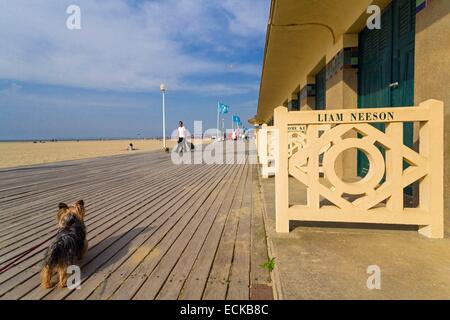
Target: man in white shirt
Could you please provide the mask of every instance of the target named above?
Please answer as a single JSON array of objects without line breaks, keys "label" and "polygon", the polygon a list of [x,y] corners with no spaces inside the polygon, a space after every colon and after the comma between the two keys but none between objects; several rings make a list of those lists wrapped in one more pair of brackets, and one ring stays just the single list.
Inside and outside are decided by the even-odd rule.
[{"label": "man in white shirt", "polygon": [[232,132],[231,138],[233,141],[236,140],[236,132],[234,129]]},{"label": "man in white shirt", "polygon": [[184,152],[186,149],[186,130],[182,121],[179,121],[178,134],[178,143],[177,150],[175,151],[179,152],[181,146],[181,152]]}]

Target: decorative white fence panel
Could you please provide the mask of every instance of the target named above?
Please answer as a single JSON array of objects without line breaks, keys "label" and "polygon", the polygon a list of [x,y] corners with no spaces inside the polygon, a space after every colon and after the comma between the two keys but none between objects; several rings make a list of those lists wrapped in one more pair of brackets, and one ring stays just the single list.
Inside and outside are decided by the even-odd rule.
[{"label": "decorative white fence panel", "polygon": [[[444,115],[442,101],[429,100],[416,107],[387,108],[375,109],[347,109],[327,111],[310,111],[288,112],[286,108],[280,107],[275,110],[275,129],[279,136],[275,161],[277,168],[275,180],[276,194],[276,228],[278,232],[289,232],[289,220],[390,224],[418,225],[420,233],[428,237],[443,238],[443,142],[444,136],[443,123]],[[340,154],[350,149],[357,149],[367,156],[369,163],[368,173],[361,180],[354,182],[347,182],[336,172],[335,163]],[[289,205],[289,174],[307,187],[307,205]],[[417,152],[403,144],[403,125],[408,122],[419,123],[419,151]],[[404,207],[404,189],[413,183],[419,183],[419,205],[415,207]],[[290,133],[291,128],[300,124],[305,127],[305,132]],[[385,123],[385,131],[379,130],[370,124]],[[353,138],[348,138],[350,132]]]},{"label": "decorative white fence panel", "polygon": [[272,175],[274,175],[276,170],[275,163],[275,158],[277,134],[276,130],[272,127],[264,124],[259,131],[258,137],[259,145],[259,149],[258,151],[261,167],[262,178],[267,178]]}]

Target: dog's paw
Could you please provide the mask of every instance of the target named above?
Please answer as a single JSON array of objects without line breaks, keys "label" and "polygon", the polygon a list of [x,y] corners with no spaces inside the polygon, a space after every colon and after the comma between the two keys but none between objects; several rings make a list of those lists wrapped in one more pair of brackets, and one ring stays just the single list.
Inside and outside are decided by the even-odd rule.
[{"label": "dog's paw", "polygon": [[42,287],[45,289],[51,289],[53,287],[52,283],[42,283]]}]

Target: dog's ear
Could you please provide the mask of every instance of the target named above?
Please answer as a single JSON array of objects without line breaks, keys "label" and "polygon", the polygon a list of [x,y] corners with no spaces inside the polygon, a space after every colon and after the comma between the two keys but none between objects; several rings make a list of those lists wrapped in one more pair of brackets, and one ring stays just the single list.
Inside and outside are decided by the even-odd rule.
[{"label": "dog's ear", "polygon": [[57,221],[60,222],[62,215],[70,208],[66,205],[68,204],[63,203],[59,203],[58,207],[59,209],[57,213]]},{"label": "dog's ear", "polygon": [[80,200],[76,202],[76,205],[77,211],[79,214],[81,219],[84,220],[85,214],[84,201],[82,200]]},{"label": "dog's ear", "polygon": [[80,205],[80,206],[84,207],[84,201],[82,200],[80,200],[76,202],[76,205]]},{"label": "dog's ear", "polygon": [[63,203],[59,203],[58,208],[61,209],[68,209],[68,208],[67,204]]}]

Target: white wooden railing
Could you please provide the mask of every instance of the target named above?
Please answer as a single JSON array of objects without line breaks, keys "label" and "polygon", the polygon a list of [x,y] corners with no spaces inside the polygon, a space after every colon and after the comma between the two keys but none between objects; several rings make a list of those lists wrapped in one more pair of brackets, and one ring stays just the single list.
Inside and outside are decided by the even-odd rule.
[{"label": "white wooden railing", "polygon": [[275,174],[276,167],[275,166],[275,150],[277,137],[276,136],[276,132],[273,127],[263,124],[259,130],[257,134],[259,163],[261,164],[261,174],[263,178],[267,178]]},{"label": "white wooden railing", "polygon": [[[275,155],[276,171],[275,179],[276,219],[276,231],[281,232],[289,232],[289,220],[416,225],[420,233],[428,237],[443,238],[443,156],[444,122],[443,103],[435,100],[429,100],[416,107],[387,108],[375,109],[347,109],[327,111],[308,111],[288,112],[285,107],[276,108],[274,116],[275,124],[273,130],[277,131],[278,139]],[[356,182],[347,182],[336,172],[335,163],[339,155],[349,149],[357,149],[365,153],[369,161],[369,168],[365,177]],[[290,205],[289,192],[289,175],[307,187],[307,205]],[[406,122],[418,122],[419,152],[415,151],[403,144],[403,127]],[[404,207],[404,189],[415,182],[419,184],[418,207]],[[305,131],[300,149],[295,150],[291,147],[293,140],[289,138],[291,127],[302,126]],[[385,123],[385,131],[378,130],[370,123]],[[349,132],[353,132],[352,138],[347,138]],[[404,170],[404,162],[410,166]]]}]

